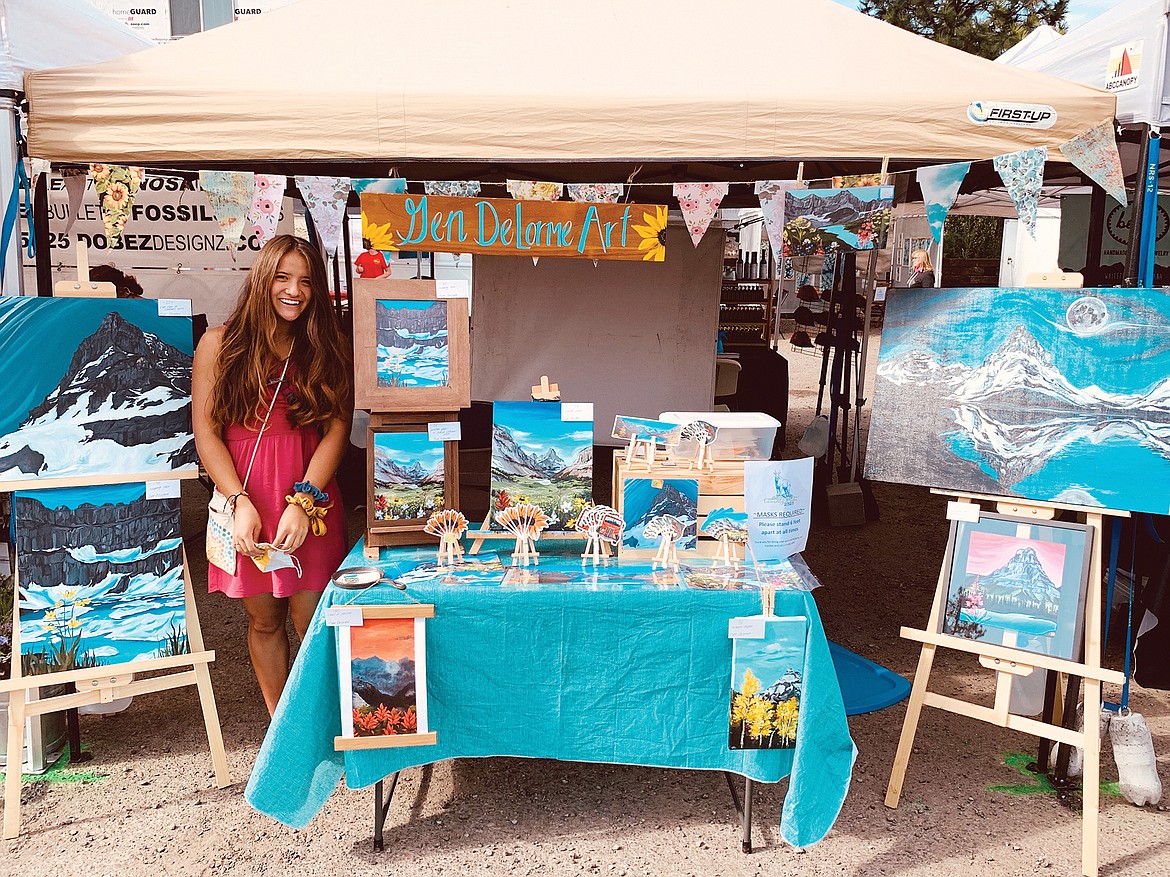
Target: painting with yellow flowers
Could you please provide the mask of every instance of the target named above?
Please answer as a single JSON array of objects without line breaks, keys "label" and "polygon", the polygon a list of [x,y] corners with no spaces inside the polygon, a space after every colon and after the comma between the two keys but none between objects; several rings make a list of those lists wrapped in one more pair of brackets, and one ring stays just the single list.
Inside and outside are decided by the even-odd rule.
[{"label": "painting with yellow flowers", "polygon": [[13,505],[21,651],[25,674],[30,675],[124,663],[188,652],[179,492],[151,489],[140,483],[16,492]]},{"label": "painting with yellow flowers", "polygon": [[732,675],[728,745],[730,749],[795,749],[799,723],[808,623],[804,616],[781,617],[765,616],[758,619],[763,633],[759,638],[738,637],[733,640]]}]

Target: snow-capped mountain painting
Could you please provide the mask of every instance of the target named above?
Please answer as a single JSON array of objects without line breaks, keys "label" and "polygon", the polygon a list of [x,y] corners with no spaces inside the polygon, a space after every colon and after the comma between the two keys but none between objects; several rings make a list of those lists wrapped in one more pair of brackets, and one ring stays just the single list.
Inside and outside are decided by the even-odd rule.
[{"label": "snow-capped mountain painting", "polygon": [[439,441],[430,441],[427,432],[380,431],[374,433],[371,452],[373,456],[373,504],[371,510],[374,521],[406,521],[425,520],[433,512],[444,508],[445,462],[445,444]]},{"label": "snow-capped mountain painting", "polygon": [[21,654],[34,656],[32,672],[45,672],[119,663],[188,652],[186,625],[179,498],[147,499],[144,483],[122,485],[50,489],[15,493],[13,504],[15,544],[19,568]]},{"label": "snow-capped mountain painting", "polygon": [[550,531],[571,530],[578,514],[592,500],[593,444],[593,421],[564,420],[560,402],[512,402],[496,401],[493,406],[493,429],[490,482],[493,525],[496,512],[522,502],[532,503],[540,507],[550,520]]},{"label": "snow-capped mountain painting", "polygon": [[426,676],[424,619],[366,617],[362,625],[338,628],[339,666],[343,737],[368,737],[422,733],[426,733]]},{"label": "snow-capped mountain painting", "polygon": [[450,371],[446,301],[427,301],[378,299],[375,308],[377,355],[377,381],[379,387],[444,387],[450,384]]},{"label": "snow-capped mountain painting", "polygon": [[679,550],[694,549],[697,543],[698,491],[698,480],[694,478],[624,478],[622,486],[621,513],[627,524],[622,545],[628,548],[658,548],[659,540],[646,537],[644,531],[651,520],[663,515],[670,515],[678,519],[685,527],[684,534],[677,544]]},{"label": "snow-capped mountain painting", "polygon": [[190,404],[192,351],[191,318],[158,316],[158,302],[149,300],[22,297],[0,297],[0,383],[6,394],[0,415],[0,487],[14,488],[35,478],[79,477],[108,482],[114,476],[124,477],[195,468],[197,459],[191,425]]},{"label": "snow-capped mountain painting", "polygon": [[822,255],[835,245],[860,250],[884,247],[893,204],[894,187],[869,186],[839,189],[789,189],[784,192],[784,212],[783,253],[784,257]]},{"label": "snow-capped mountain painting", "polygon": [[931,289],[890,291],[882,337],[866,463],[866,476],[878,480],[1164,515],[1170,512],[1170,296],[1157,289]]},{"label": "snow-capped mountain painting", "polygon": [[778,749],[795,747],[799,720],[808,625],[805,617],[775,617],[763,620],[764,635],[761,639],[739,638],[733,639],[733,651],[728,744],[730,749]]},{"label": "snow-capped mountain painting", "polygon": [[943,618],[943,631],[958,636],[1035,651],[1071,659],[1079,656],[1079,634],[1089,547],[1086,528],[1072,524],[1034,524],[985,513],[978,522],[960,522],[955,525],[955,542]]}]

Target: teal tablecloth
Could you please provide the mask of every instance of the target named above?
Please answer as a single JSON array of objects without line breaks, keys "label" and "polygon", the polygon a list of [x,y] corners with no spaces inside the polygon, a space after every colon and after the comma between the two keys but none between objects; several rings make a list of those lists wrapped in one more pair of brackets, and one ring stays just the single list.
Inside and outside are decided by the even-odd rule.
[{"label": "teal tablecloth", "polygon": [[[359,592],[329,587],[321,601],[259,754],[244,796],[255,809],[293,827],[305,827],[345,776],[349,788],[364,788],[398,770],[452,758],[510,756],[725,771],[772,783],[792,773],[779,827],[784,841],[801,848],[822,839],[835,821],[848,789],[856,749],[850,737],[838,682],[815,602],[807,591],[777,592],[775,615],[806,615],[810,623],[797,741],[795,750],[729,750],[727,745],[732,643],[728,636],[728,618],[760,614],[760,592],[709,590],[631,583],[583,582],[579,557],[550,558],[542,545],[540,572],[567,571],[577,580],[517,588],[497,585],[450,585],[431,580],[411,584],[406,594],[387,584]],[[337,753],[332,742],[341,729],[335,634],[324,623],[325,606],[348,602],[379,604],[407,602],[410,598],[436,606],[426,630],[429,726],[438,736],[438,745]],[[435,554],[421,549],[383,549],[378,565],[396,578]],[[357,544],[342,566],[369,566]]]}]

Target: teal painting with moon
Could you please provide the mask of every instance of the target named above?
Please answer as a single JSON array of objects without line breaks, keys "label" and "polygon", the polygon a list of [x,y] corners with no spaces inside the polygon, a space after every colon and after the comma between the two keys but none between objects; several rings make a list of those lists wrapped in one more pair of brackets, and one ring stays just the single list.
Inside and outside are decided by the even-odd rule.
[{"label": "teal painting with moon", "polygon": [[1170,297],[1158,289],[988,289],[895,290],[889,294],[881,345],[866,465],[866,476],[878,480],[1111,509],[1167,514],[1170,510]]}]

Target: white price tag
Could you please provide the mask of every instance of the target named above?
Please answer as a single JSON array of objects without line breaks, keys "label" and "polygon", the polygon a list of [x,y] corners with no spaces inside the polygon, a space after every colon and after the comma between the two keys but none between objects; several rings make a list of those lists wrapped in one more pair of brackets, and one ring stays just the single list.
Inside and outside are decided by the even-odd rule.
[{"label": "white price tag", "polygon": [[977,503],[954,501],[949,501],[947,507],[947,519],[957,521],[978,522],[981,510],[981,506]]},{"label": "white price tag", "polygon": [[363,626],[363,618],[360,606],[351,605],[328,606],[325,611],[325,619],[327,627],[342,627]]},{"label": "white price tag", "polygon": [[180,498],[181,483],[177,480],[160,480],[158,481],[147,481],[145,487],[145,498],[148,500]]},{"label": "white price tag", "polygon": [[435,442],[457,441],[461,440],[461,424],[457,421],[449,422],[434,422],[428,423],[428,437],[430,441]]},{"label": "white price tag", "polygon": [[736,639],[763,639],[765,635],[764,616],[754,616],[729,619],[729,638]]},{"label": "white price tag", "polygon": [[441,279],[436,281],[436,294],[438,299],[446,299],[465,298],[470,300],[471,296],[471,287],[468,280],[460,278],[453,279]]},{"label": "white price tag", "polygon": [[190,299],[157,299],[158,316],[188,317],[192,317],[192,304]]},{"label": "white price tag", "polygon": [[592,422],[594,418],[594,403],[590,402],[564,402],[561,406],[561,418],[562,422]]}]

